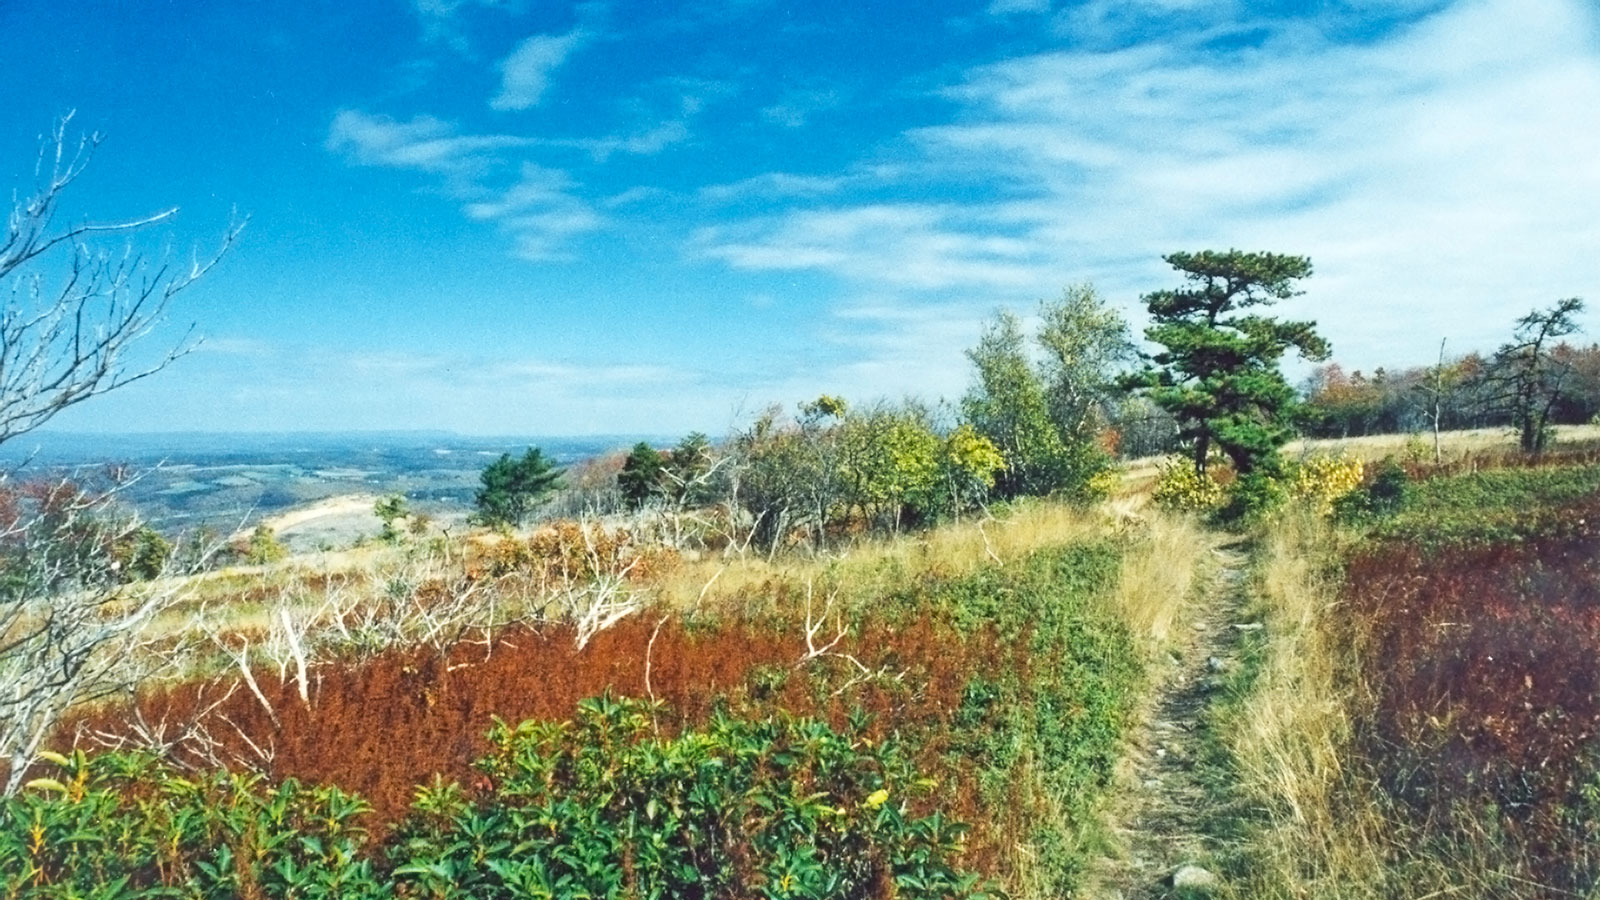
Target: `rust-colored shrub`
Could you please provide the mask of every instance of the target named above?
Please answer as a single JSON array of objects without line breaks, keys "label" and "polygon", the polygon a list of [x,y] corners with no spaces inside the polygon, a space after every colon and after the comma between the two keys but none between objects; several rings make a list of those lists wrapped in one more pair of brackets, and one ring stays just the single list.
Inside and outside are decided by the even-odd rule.
[{"label": "rust-colored shrub", "polygon": [[[596,635],[583,651],[576,650],[570,628],[518,629],[495,635],[491,643],[464,643],[445,656],[424,648],[386,652],[359,665],[328,665],[313,670],[307,704],[300,701],[296,684],[271,672],[254,673],[271,713],[248,688],[237,688],[216,706],[227,687],[217,682],[200,682],[149,693],[136,702],[145,723],[183,723],[205,717],[207,737],[219,746],[188,745],[175,751],[187,763],[203,767],[215,759],[256,761],[269,776],[336,784],[371,800],[377,820],[392,821],[407,808],[416,786],[437,774],[471,783],[470,761],[486,752],[482,737],[494,718],[560,720],[571,716],[579,700],[607,692],[665,700],[676,718],[663,727],[706,721],[714,707],[758,703],[843,724],[853,708],[867,711],[879,730],[934,730],[958,708],[970,674],[1005,658],[992,639],[958,640],[946,629],[925,622],[906,627],[871,625],[833,649],[867,666],[870,678],[841,654],[801,662],[807,650],[802,627],[794,623],[734,624],[686,628],[680,620],[634,617]],[[129,710],[99,710],[69,723],[63,734],[128,734]]]},{"label": "rust-colored shrub", "polygon": [[1416,821],[1476,828],[1472,818],[1488,815],[1510,846],[1532,863],[1534,877],[1549,885],[1576,887],[1597,873],[1586,870],[1584,845],[1595,838],[1581,822],[1600,813],[1584,792],[1592,791],[1600,754],[1600,540],[1599,502],[1568,510],[1578,533],[1482,548],[1445,550],[1428,555],[1411,546],[1388,547],[1355,558],[1348,568],[1346,589],[1352,622],[1369,631],[1367,680],[1375,688],[1377,705],[1362,730],[1366,753],[1390,793],[1414,811]]}]

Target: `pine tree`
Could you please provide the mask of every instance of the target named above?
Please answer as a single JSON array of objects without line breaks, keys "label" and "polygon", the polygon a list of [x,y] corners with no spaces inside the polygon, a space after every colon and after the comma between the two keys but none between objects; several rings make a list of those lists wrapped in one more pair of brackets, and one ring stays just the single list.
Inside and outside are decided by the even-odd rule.
[{"label": "pine tree", "polygon": [[1499,348],[1494,357],[1488,376],[1496,405],[1505,410],[1518,432],[1520,449],[1525,453],[1537,455],[1546,448],[1551,435],[1550,419],[1570,373],[1570,364],[1552,352],[1556,341],[1581,330],[1575,317],[1585,309],[1580,298],[1566,298],[1547,310],[1535,309],[1517,321],[1513,341]]},{"label": "pine tree", "polygon": [[477,517],[480,522],[490,525],[520,526],[547,495],[553,492],[564,473],[536,447],[530,447],[519,460],[505,453],[481,473],[480,480],[483,486],[476,494]]},{"label": "pine tree", "polygon": [[649,499],[660,491],[662,485],[664,462],[662,455],[646,442],[639,442],[632,449],[617,476],[618,490],[631,509],[641,509]]},{"label": "pine tree", "polygon": [[1304,257],[1230,250],[1226,252],[1175,253],[1163,258],[1188,280],[1183,288],[1153,292],[1143,298],[1154,321],[1145,336],[1166,349],[1150,357],[1154,364],[1125,382],[1141,390],[1179,421],[1181,438],[1192,444],[1196,473],[1204,473],[1212,443],[1228,457],[1241,477],[1259,470],[1268,476],[1277,470],[1280,449],[1294,433],[1291,424],[1297,396],[1278,368],[1283,355],[1292,348],[1309,361],[1323,361],[1331,350],[1310,321],[1281,321],[1241,311],[1298,295],[1294,283],[1311,275],[1311,261]]}]

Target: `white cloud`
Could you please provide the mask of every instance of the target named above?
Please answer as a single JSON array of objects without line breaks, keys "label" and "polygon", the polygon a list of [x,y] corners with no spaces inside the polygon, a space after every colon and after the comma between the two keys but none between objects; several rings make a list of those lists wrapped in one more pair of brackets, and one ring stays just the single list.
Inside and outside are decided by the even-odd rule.
[{"label": "white cloud", "polygon": [[1446,335],[1454,347],[1493,347],[1523,311],[1592,288],[1600,279],[1600,119],[1600,30],[1591,11],[1577,0],[1463,0],[1380,39],[1341,44],[1303,26],[1261,26],[1260,39],[1218,50],[1213,29],[1111,51],[1076,50],[1037,54],[974,69],[944,95],[959,106],[950,123],[909,133],[920,153],[903,164],[968,184],[961,200],[850,203],[830,194],[826,209],[802,194],[787,209],[697,234],[696,251],[739,268],[828,271],[856,289],[930,303],[984,289],[991,303],[1027,304],[1069,282],[1092,279],[1130,311],[1138,294],[1173,283],[1159,255],[1176,250],[1235,247],[1309,254],[1318,273],[1282,312],[1316,318],[1341,358],[1366,366],[1427,359]]},{"label": "white cloud", "polygon": [[571,144],[585,149],[600,163],[617,153],[648,156],[657,154],[669,147],[687,140],[690,134],[687,122],[682,120],[670,120],[633,134],[591,139],[578,139]]},{"label": "white cloud", "polygon": [[606,221],[590,204],[574,194],[575,184],[567,173],[542,167],[532,163],[523,163],[519,181],[492,198],[467,204],[463,210],[471,219],[496,222],[514,238],[516,256],[532,261],[551,261],[572,259],[569,244],[574,237],[605,227]]},{"label": "white cloud", "polygon": [[614,209],[632,205],[644,202],[664,196],[666,192],[662,189],[650,186],[640,185],[629,188],[604,199],[603,206]]},{"label": "white cloud", "polygon": [[[480,434],[585,434],[656,433],[723,420],[726,397],[708,398],[701,372],[663,362],[630,360],[627,353],[613,359],[574,361],[533,354],[452,353],[270,344],[244,369],[228,369],[233,390],[194,392],[180,381],[146,382],[143,406],[161,409],[169,422],[196,429],[254,429],[264,427],[346,431],[364,429],[441,428]],[[131,422],[148,421],[149,412],[138,407],[139,393],[119,394]],[[662,411],[664,394],[685,398]],[[99,412],[94,427],[103,427],[104,412]]]},{"label": "white cloud", "polygon": [[490,175],[510,164],[505,151],[532,146],[537,141],[502,135],[461,135],[450,124],[423,115],[404,123],[348,109],[335,116],[326,145],[330,151],[344,155],[354,164],[418,170],[442,176],[446,193],[463,201],[463,213],[472,220],[497,223],[513,240],[514,254],[530,261],[570,260],[569,242],[577,236],[603,228],[607,221],[577,193],[577,185],[566,172],[523,161],[516,182],[500,187]]},{"label": "white cloud", "polygon": [[788,128],[797,128],[806,125],[815,114],[838,108],[844,101],[843,92],[837,88],[812,88],[788,91],[779,102],[760,109],[759,113],[766,122]]},{"label": "white cloud", "polygon": [[992,15],[1009,15],[1019,13],[1045,13],[1051,10],[1051,0],[992,0],[987,9],[988,13]]},{"label": "white cloud", "polygon": [[499,64],[502,80],[501,90],[490,102],[491,108],[498,110],[522,110],[538,105],[548,87],[552,73],[564,63],[570,54],[590,37],[584,29],[576,29],[563,35],[534,35],[521,42],[514,51]]},{"label": "white cloud", "polygon": [[343,155],[355,164],[416,170],[459,177],[481,177],[502,160],[502,151],[530,145],[530,140],[507,135],[462,135],[450,124],[429,116],[419,116],[404,122],[347,108],[335,114],[324,146],[330,151]]},{"label": "white cloud", "polygon": [[1032,282],[1031,267],[1039,249],[1031,241],[992,232],[995,222],[965,223],[967,210],[920,204],[884,204],[842,209],[810,210],[790,214],[773,223],[756,222],[757,234],[743,240],[731,229],[714,227],[702,230],[695,238],[704,256],[720,259],[737,268],[760,270],[827,269],[857,281],[915,289],[937,289],[957,286],[1020,287]]},{"label": "white cloud", "polygon": [[461,53],[468,53],[469,47],[461,29],[460,18],[463,10],[475,7],[515,10],[522,5],[521,0],[412,0],[412,6],[422,27],[423,37],[426,41],[442,43]]},{"label": "white cloud", "polygon": [[782,172],[771,172],[727,184],[711,185],[701,188],[700,196],[704,199],[715,202],[725,202],[751,198],[764,198],[821,196],[837,192],[853,180],[847,176],[804,175]]}]

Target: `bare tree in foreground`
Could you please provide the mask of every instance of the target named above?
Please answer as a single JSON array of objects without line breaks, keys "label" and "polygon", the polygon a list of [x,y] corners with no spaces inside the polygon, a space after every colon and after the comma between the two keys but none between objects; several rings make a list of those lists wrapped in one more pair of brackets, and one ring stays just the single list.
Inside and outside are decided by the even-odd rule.
[{"label": "bare tree in foreground", "polygon": [[[91,247],[85,241],[95,235],[132,233],[171,219],[178,211],[174,207],[140,219],[100,223],[85,221],[58,227],[56,219],[62,197],[82,174],[103,137],[92,133],[72,142],[66,134],[71,114],[62,118],[43,143],[35,174],[38,181],[33,195],[13,201],[0,251],[0,289],[6,296],[0,315],[0,442],[35,429],[66,408],[158,372],[191,348],[186,338],[160,358],[139,368],[126,368],[124,357],[129,346],[149,333],[167,311],[174,296],[203,277],[221,258],[239,234],[242,224],[230,225],[216,254],[177,265],[168,259],[152,260],[128,247],[118,254]],[[29,264],[49,262],[61,269],[52,280]]]},{"label": "bare tree in foreground", "polygon": [[[107,235],[125,238],[173,218],[176,207],[134,220],[58,222],[62,198],[85,170],[102,139],[98,134],[68,138],[69,113],[42,139],[32,195],[14,198],[0,240],[0,437],[0,443],[36,429],[67,408],[156,373],[193,348],[188,333],[165,353],[136,367],[128,364],[128,350],[162,321],[174,297],[207,274],[231,246],[243,225],[229,226],[216,253],[180,264],[165,257],[151,259],[127,245],[117,253],[93,247],[87,241]],[[6,766],[0,797],[17,792],[29,764],[61,714],[73,704],[132,686],[142,675],[129,662],[147,621],[181,597],[181,582],[161,578],[137,587],[126,585],[115,554],[138,526],[109,514],[110,494],[89,495],[64,482],[31,494],[10,484],[10,473],[0,473],[0,664],[0,763]]]}]

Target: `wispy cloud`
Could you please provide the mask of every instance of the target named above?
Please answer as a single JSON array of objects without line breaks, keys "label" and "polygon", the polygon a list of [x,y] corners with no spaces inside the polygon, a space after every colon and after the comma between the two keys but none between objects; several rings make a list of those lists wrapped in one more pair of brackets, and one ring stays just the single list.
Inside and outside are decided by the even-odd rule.
[{"label": "wispy cloud", "polygon": [[718,226],[703,229],[694,237],[701,254],[742,269],[765,270],[817,269],[834,272],[859,282],[916,289],[940,289],[958,286],[1023,287],[1032,283],[1040,248],[1031,238],[1007,235],[1003,223],[977,210],[925,204],[882,204],[858,207],[795,212],[769,221],[757,220],[742,228]]},{"label": "wispy cloud", "polygon": [[570,240],[580,235],[603,228],[606,220],[576,192],[578,185],[566,172],[523,161],[518,168],[516,180],[508,184],[492,175],[515,162],[507,152],[535,146],[538,141],[504,135],[464,135],[451,125],[424,115],[404,123],[347,109],[335,116],[326,144],[329,150],[343,155],[354,164],[416,170],[442,176],[444,192],[463,202],[463,213],[473,220],[497,223],[513,240],[515,255],[531,261],[558,261],[571,259]]},{"label": "wispy cloud", "polygon": [[992,15],[1009,15],[1021,13],[1048,13],[1051,8],[1051,0],[992,0],[987,9],[988,13]]},{"label": "wispy cloud", "polygon": [[419,116],[404,122],[350,108],[336,113],[324,145],[329,151],[343,155],[351,162],[361,165],[408,169],[463,178],[480,178],[503,161],[503,151],[530,145],[530,140],[508,135],[462,135],[451,124],[429,116]]},{"label": "wispy cloud", "polygon": [[569,244],[574,237],[604,227],[606,221],[591,205],[573,192],[576,185],[567,173],[524,162],[519,181],[490,199],[469,204],[463,209],[470,218],[481,221],[494,221],[515,238],[516,255],[531,261],[566,260],[572,258]]},{"label": "wispy cloud", "polygon": [[514,10],[522,5],[522,0],[412,0],[411,4],[421,26],[424,41],[444,44],[461,53],[467,53],[469,49],[459,20],[464,10],[476,7]]},{"label": "wispy cloud", "polygon": [[[277,344],[268,346],[249,369],[236,371],[226,390],[191,405],[214,416],[207,427],[259,427],[259,422],[291,422],[300,429],[344,430],[395,427],[395,423],[413,423],[418,408],[434,411],[426,426],[489,434],[566,432],[601,434],[658,432],[671,427],[660,418],[659,403],[664,392],[695,398],[704,394],[704,375],[696,370],[662,362],[615,360],[574,361],[536,356],[386,350]],[[685,422],[720,419],[724,399],[685,404],[705,418],[687,418]],[[507,405],[506,397],[517,397],[518,403]]]},{"label": "wispy cloud", "polygon": [[525,39],[499,64],[502,80],[500,92],[490,101],[491,108],[502,111],[527,109],[540,103],[548,87],[552,73],[564,63],[570,54],[590,38],[589,32],[580,28],[560,35],[540,34]]},{"label": "wispy cloud", "polygon": [[543,146],[577,150],[586,153],[597,163],[605,163],[615,155],[652,156],[690,140],[692,134],[690,124],[711,102],[728,97],[734,90],[726,84],[698,79],[669,78],[660,80],[646,88],[651,97],[633,97],[623,102],[625,117],[635,123],[633,128],[597,137],[567,138],[546,138],[539,140]]},{"label": "wispy cloud", "polygon": [[594,138],[575,139],[559,142],[565,145],[581,149],[589,153],[596,162],[604,162],[617,153],[644,156],[655,155],[672,146],[689,139],[690,131],[687,120],[678,119],[665,121],[633,133]]},{"label": "wispy cloud", "polygon": [[[811,269],[834,274],[859,291],[918,291],[946,297],[984,287],[994,300],[1021,304],[1088,277],[1124,303],[1172,280],[1158,255],[1180,249],[1240,247],[1306,253],[1318,272],[1287,313],[1317,317],[1340,351],[1371,363],[1423,357],[1442,335],[1463,346],[1492,346],[1518,312],[1599,283],[1600,129],[1585,111],[1600,109],[1600,34],[1592,10],[1577,0],[1464,0],[1379,38],[1342,43],[1305,22],[1254,22],[1219,39],[1207,10],[1195,10],[1195,28],[1178,36],[1141,42],[1124,33],[1120,49],[1047,52],[975,68],[943,94],[958,107],[949,123],[907,132],[918,153],[901,159],[905,167],[967,184],[953,200],[850,203],[844,196],[794,194],[787,209],[700,231],[693,246],[703,255],[746,269]],[[1145,11],[1187,3],[1145,2]]]},{"label": "wispy cloud", "polygon": [[818,113],[838,108],[845,100],[844,92],[836,87],[789,90],[778,102],[762,108],[759,113],[766,122],[788,128],[798,128],[804,126]]},{"label": "wispy cloud", "polygon": [[814,197],[835,193],[851,182],[852,178],[842,175],[806,175],[783,172],[771,172],[727,184],[711,185],[702,188],[699,193],[702,198],[714,202],[723,202],[751,198],[769,199],[787,197]]}]

